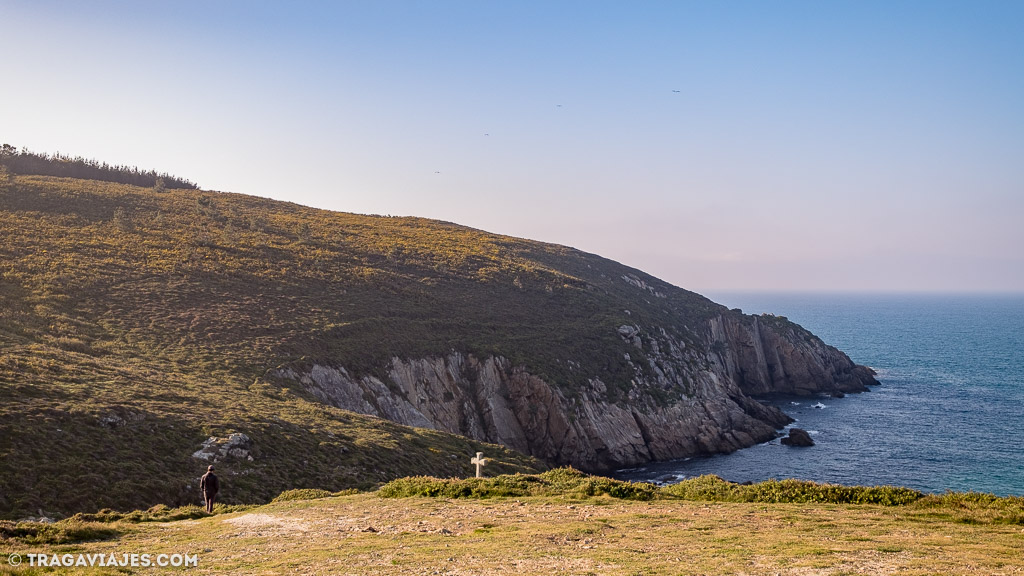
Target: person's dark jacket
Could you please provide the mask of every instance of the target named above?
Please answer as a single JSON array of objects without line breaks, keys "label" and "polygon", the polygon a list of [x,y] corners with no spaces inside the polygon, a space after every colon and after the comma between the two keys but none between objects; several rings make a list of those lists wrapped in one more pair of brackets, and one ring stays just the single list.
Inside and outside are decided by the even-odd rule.
[{"label": "person's dark jacket", "polygon": [[211,496],[216,495],[219,491],[219,481],[216,475],[212,472],[208,472],[201,477],[200,487],[204,494]]}]

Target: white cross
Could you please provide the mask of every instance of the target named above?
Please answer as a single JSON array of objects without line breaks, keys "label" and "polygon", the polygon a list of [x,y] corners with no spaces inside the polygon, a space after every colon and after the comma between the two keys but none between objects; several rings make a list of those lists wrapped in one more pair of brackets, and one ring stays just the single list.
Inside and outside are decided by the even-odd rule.
[{"label": "white cross", "polygon": [[483,452],[477,452],[475,457],[471,459],[471,463],[476,465],[476,477],[478,478],[482,477],[481,472],[481,467],[487,464],[487,459],[483,457]]}]

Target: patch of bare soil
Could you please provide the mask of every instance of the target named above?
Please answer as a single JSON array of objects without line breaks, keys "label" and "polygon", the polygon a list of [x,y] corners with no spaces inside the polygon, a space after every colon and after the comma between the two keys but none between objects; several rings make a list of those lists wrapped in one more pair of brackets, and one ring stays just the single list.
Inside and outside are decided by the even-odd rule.
[{"label": "patch of bare soil", "polygon": [[237,536],[258,536],[281,535],[299,532],[303,533],[310,530],[309,524],[299,520],[262,513],[249,513],[240,516],[224,519],[223,522],[242,528],[242,532]]}]

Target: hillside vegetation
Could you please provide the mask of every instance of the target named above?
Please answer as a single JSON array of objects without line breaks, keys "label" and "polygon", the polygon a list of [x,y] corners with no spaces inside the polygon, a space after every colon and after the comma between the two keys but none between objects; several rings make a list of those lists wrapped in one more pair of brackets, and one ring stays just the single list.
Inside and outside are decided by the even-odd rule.
[{"label": "hillside vegetation", "polygon": [[163,191],[98,181],[19,175],[0,184],[0,425],[0,516],[9,517],[195,501],[195,481],[208,463],[190,457],[208,437],[243,432],[252,438],[252,459],[224,462],[229,501],[260,501],[288,488],[307,486],[334,490],[377,483],[408,474],[464,475],[470,473],[469,457],[478,450],[495,459],[488,472],[537,470],[545,465],[504,449],[433,431],[417,430],[327,407],[266,374],[277,367],[320,357],[342,357],[369,370],[388,355],[421,349],[444,351],[455,345],[496,346],[504,336],[500,310],[490,322],[474,322],[492,314],[467,287],[484,282],[503,265],[520,275],[523,283],[555,286],[568,281],[562,274],[507,251],[501,244],[517,242],[457,226],[412,219],[392,219],[338,214],[245,196],[170,189]]},{"label": "hillside vegetation", "polygon": [[[566,247],[496,235],[446,222],[337,213],[243,195],[7,172],[0,187],[0,518],[195,502],[196,480],[208,462],[191,457],[207,438],[243,433],[252,441],[241,450],[218,458],[229,487],[227,502],[260,502],[288,488],[306,487],[332,490],[371,486],[403,475],[469,475],[469,456],[481,450],[494,460],[488,474],[544,469],[544,463],[501,448],[442,433],[405,427],[326,406],[295,381],[276,377],[284,367],[301,370],[318,362],[342,366],[357,374],[381,375],[390,359],[461,353],[503,357],[570,395],[596,378],[608,385],[607,399],[624,404],[632,393],[671,402],[661,386],[633,380],[648,351],[628,344],[615,328],[625,324],[662,326],[663,333],[690,351],[707,346],[694,329],[713,315],[740,314],[626,266]],[[814,337],[781,319],[771,319],[804,338]]]},{"label": "hillside vegetation", "polygon": [[[190,457],[208,437],[243,432],[252,438],[252,460],[225,461],[230,501],[264,501],[286,488],[306,486],[337,490],[414,474],[460,475],[469,473],[469,455],[482,450],[510,467],[495,463],[487,472],[534,470],[544,464],[502,449],[435,432],[411,429],[324,406],[290,382],[267,376],[277,368],[331,358],[370,374],[392,356],[415,356],[454,350],[501,354],[567,387],[584,376],[569,370],[562,358],[585,359],[602,371],[607,382],[628,382],[622,343],[611,328],[624,322],[628,313],[610,304],[610,292],[624,293],[623,266],[564,247],[499,236],[443,222],[334,213],[260,198],[187,189],[153,189],[103,181],[10,174],[0,187],[0,517],[70,513],[106,507],[125,508],[195,501],[195,482],[207,463]],[[721,307],[690,294],[669,303],[681,314],[699,318]],[[654,306],[637,300],[632,318],[663,313]]]}]

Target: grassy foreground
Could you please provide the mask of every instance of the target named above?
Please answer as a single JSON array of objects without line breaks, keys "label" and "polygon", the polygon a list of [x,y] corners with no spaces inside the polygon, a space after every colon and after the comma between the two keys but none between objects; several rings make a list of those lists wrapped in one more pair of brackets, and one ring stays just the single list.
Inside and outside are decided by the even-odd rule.
[{"label": "grassy foreground", "polygon": [[[224,508],[215,517],[163,510],[101,523],[95,515],[64,523],[116,532],[94,536],[103,540],[64,544],[34,544],[19,537],[0,538],[0,560],[14,553],[78,554],[171,553],[196,554],[198,566],[176,571],[197,574],[753,574],[818,575],[887,574],[1024,574],[1024,500],[974,494],[922,495],[908,502],[895,505],[720,501],[741,494],[778,493],[780,483],[738,487],[707,476],[684,483],[682,488],[670,489],[611,481],[558,470],[536,476],[509,476],[485,481],[420,479],[399,480],[375,492],[339,496],[316,490],[290,491],[264,507]],[[402,496],[412,488],[442,485],[466,488],[458,497]],[[130,574],[174,569],[61,569],[59,573]],[[799,483],[803,494],[834,494],[833,487]],[[25,561],[19,568],[0,567],[0,572],[21,575],[51,573],[27,567]],[[527,487],[531,497],[494,496],[499,490]],[[160,521],[177,515],[185,520]]]}]

